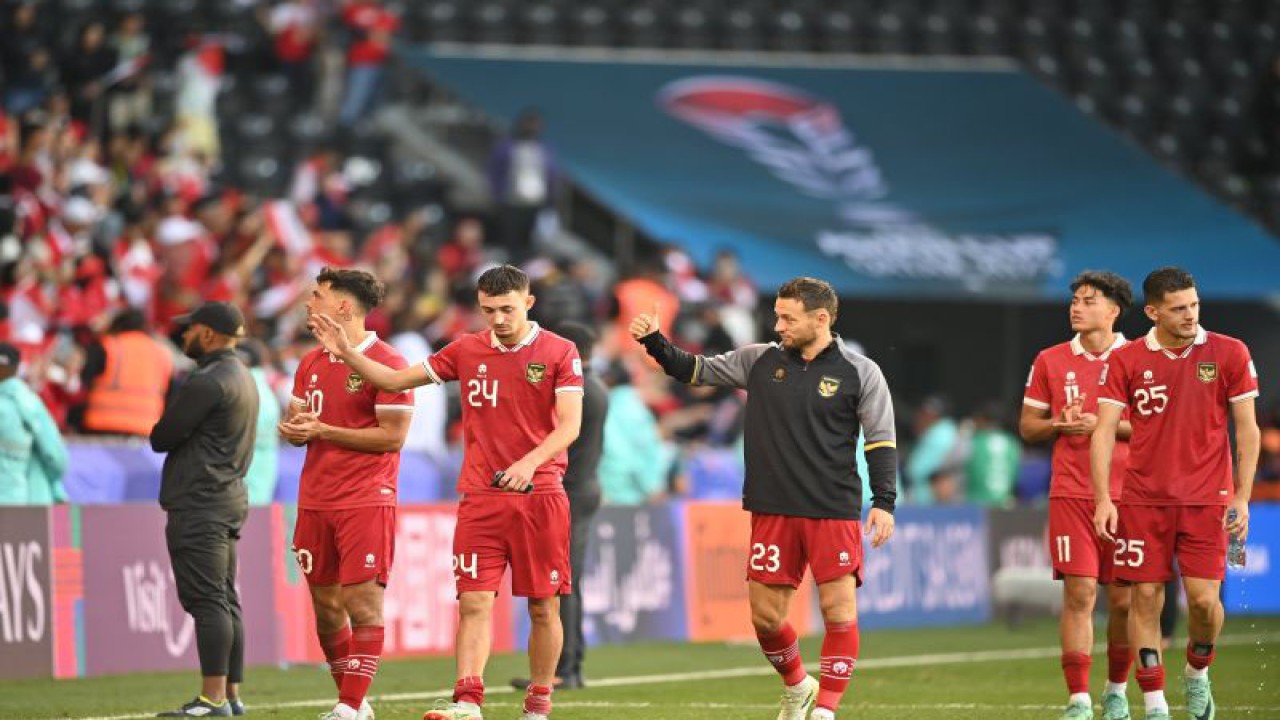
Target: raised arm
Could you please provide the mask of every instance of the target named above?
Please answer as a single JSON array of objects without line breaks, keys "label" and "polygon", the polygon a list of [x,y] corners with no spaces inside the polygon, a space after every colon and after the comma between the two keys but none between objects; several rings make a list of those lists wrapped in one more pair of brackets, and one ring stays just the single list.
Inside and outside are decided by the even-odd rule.
[{"label": "raised arm", "polygon": [[696,385],[732,387],[742,389],[746,387],[751,368],[769,346],[765,344],[750,345],[712,357],[692,354],[674,345],[662,334],[659,324],[659,308],[655,305],[653,313],[638,315],[630,324],[630,332],[634,339],[645,347],[646,351],[662,368],[667,375],[685,384]]},{"label": "raised arm", "polygon": [[393,369],[366,356],[354,348],[341,325],[328,315],[318,314],[311,317],[308,324],[317,339],[329,353],[339,358],[373,386],[386,392],[400,392],[435,382],[423,363],[416,363],[399,370]]}]

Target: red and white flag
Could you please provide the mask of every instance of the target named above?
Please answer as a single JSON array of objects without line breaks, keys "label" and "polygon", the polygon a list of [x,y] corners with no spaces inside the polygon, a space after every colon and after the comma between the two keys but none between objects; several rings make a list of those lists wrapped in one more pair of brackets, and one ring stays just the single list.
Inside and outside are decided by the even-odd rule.
[{"label": "red and white flag", "polygon": [[309,258],[314,250],[314,243],[309,232],[299,216],[295,207],[291,202],[280,200],[266,202],[265,209],[267,224],[279,244],[292,256],[302,258]]}]

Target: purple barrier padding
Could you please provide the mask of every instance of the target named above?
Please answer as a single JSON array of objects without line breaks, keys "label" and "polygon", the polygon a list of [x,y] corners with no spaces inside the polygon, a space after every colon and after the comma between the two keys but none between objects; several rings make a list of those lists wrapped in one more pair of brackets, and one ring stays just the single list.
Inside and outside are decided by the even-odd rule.
[{"label": "purple barrier padding", "polygon": [[116,457],[121,448],[72,442],[68,444],[69,461],[64,483],[70,501],[76,504],[118,503],[124,499],[127,479],[125,470]]},{"label": "purple barrier padding", "polygon": [[[128,502],[153,502],[158,498],[164,455],[154,453],[144,444],[101,444],[90,441],[75,441],[68,444],[70,458],[65,484],[71,503],[83,505]],[[436,502],[456,497],[453,488],[456,473],[447,474],[425,454],[404,451],[401,458],[400,497],[402,502]],[[274,498],[278,503],[297,503],[299,479],[305,457],[305,449],[282,445],[279,452],[278,477]]]},{"label": "purple barrier padding", "polygon": [[287,445],[281,445],[278,455],[278,478],[274,497],[276,502],[291,504],[296,504],[298,499],[299,481],[306,454],[306,449]]},{"label": "purple barrier padding", "polygon": [[[443,493],[446,485],[440,468],[426,455],[418,452],[402,451],[398,489],[398,496],[401,503],[418,503],[437,502],[444,499]],[[280,448],[278,470],[279,477],[274,498],[276,502],[297,504],[299,483],[305,456],[305,449],[285,445]],[[451,489],[452,479],[447,483]],[[447,497],[453,497],[451,491]]]},{"label": "purple barrier padding", "polygon": [[[165,543],[165,513],[152,505],[85,507],[82,512],[82,535],[85,609],[84,616],[85,671],[87,675],[175,669],[198,671],[194,624],[178,603]],[[247,663],[254,664],[279,662],[279,643],[275,623],[271,547],[271,507],[252,511],[238,546],[240,569],[238,580],[244,612]]]}]

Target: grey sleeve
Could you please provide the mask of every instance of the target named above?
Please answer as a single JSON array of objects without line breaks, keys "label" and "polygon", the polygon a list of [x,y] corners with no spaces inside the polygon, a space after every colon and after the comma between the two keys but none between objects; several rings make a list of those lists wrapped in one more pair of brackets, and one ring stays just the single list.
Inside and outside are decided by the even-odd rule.
[{"label": "grey sleeve", "polygon": [[750,345],[715,356],[695,356],[696,365],[693,375],[693,385],[734,387],[741,389],[745,388],[751,370],[755,363],[773,345],[764,343]]},{"label": "grey sleeve", "polygon": [[862,383],[857,412],[864,435],[867,449],[871,450],[878,446],[896,446],[895,420],[892,399],[885,379],[881,370],[875,362],[865,358],[859,358],[856,364]]},{"label": "grey sleeve", "polygon": [[868,481],[872,494],[872,507],[891,513],[895,511],[897,494],[898,456],[896,445],[896,433],[892,400],[882,370],[872,361],[859,355],[850,359],[857,369],[862,382],[858,402],[857,412],[865,440],[864,453],[868,468]]}]

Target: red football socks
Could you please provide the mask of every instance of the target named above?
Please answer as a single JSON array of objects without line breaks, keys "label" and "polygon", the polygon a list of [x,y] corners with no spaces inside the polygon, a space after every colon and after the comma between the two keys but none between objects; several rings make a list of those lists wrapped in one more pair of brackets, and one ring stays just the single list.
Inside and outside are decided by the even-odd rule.
[{"label": "red football socks", "polygon": [[320,634],[319,639],[323,652],[330,667],[330,673],[334,680],[337,687],[341,691],[343,678],[347,668],[348,655],[352,632],[350,627],[345,626],[340,630],[334,633]]},{"label": "red football socks", "polygon": [[340,688],[339,701],[354,709],[359,709],[377,672],[384,639],[384,626],[360,626],[353,629],[345,675],[343,676]]},{"label": "red football socks", "polygon": [[827,624],[822,647],[820,685],[816,706],[835,712],[849,684],[859,650],[859,636],[857,622]]},{"label": "red football socks", "polygon": [[1117,685],[1126,683],[1133,661],[1133,654],[1131,648],[1126,645],[1109,645],[1107,650],[1108,664],[1108,681]]},{"label": "red football socks", "polygon": [[798,646],[797,634],[789,623],[784,623],[778,631],[770,636],[756,633],[760,646],[766,657],[781,676],[786,685],[793,686],[801,682],[806,676]]},{"label": "red football socks", "polygon": [[478,676],[463,677],[456,682],[453,697],[455,703],[462,702],[471,703],[482,707],[484,700],[484,683],[482,678]]},{"label": "red football socks", "polygon": [[1091,657],[1088,653],[1078,652],[1064,652],[1061,656],[1061,666],[1069,694],[1074,694],[1088,693],[1090,667],[1091,669]]},{"label": "red football socks", "polygon": [[552,708],[551,695],[552,691],[551,687],[531,684],[527,689],[527,693],[523,705],[523,709],[525,713],[531,713],[543,715],[549,715]]}]

